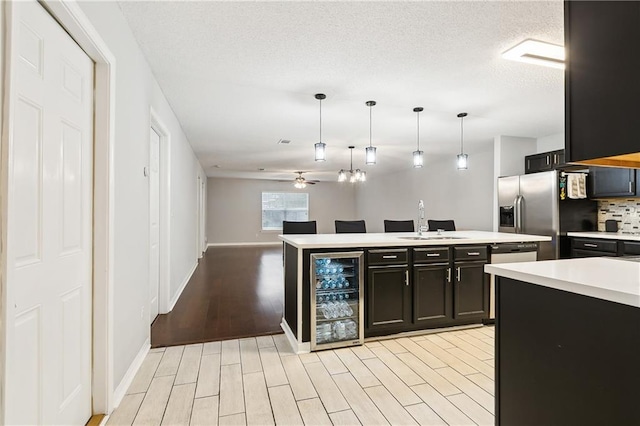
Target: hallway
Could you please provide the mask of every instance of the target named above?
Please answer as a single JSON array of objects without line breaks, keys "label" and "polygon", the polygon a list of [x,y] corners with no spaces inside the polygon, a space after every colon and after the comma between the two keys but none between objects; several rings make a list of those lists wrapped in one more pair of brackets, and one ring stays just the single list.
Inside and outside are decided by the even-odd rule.
[{"label": "hallway", "polygon": [[239,247],[209,247],[172,311],[168,314],[159,315],[151,326],[151,343],[153,348],[206,342],[281,333],[280,323],[282,318],[283,299],[282,246],[271,246]]}]

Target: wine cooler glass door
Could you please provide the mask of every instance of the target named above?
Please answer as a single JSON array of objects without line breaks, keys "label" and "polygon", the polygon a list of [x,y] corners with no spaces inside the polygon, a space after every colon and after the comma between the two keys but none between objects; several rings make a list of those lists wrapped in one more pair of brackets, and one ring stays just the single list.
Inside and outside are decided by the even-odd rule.
[{"label": "wine cooler glass door", "polygon": [[362,344],[364,339],[363,326],[364,315],[363,308],[363,251],[356,252],[326,253],[316,253],[311,255],[311,285],[312,289],[311,330],[311,349],[316,350]]}]

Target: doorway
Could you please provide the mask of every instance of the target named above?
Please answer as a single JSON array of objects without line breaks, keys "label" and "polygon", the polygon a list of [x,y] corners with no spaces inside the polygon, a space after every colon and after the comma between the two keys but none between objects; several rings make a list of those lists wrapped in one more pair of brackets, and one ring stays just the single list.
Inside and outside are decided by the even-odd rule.
[{"label": "doorway", "polygon": [[150,308],[149,317],[150,323],[153,323],[159,312],[160,263],[160,155],[160,136],[151,126],[150,131],[149,158],[149,220],[150,224],[149,243],[150,247],[149,270],[149,288]]}]

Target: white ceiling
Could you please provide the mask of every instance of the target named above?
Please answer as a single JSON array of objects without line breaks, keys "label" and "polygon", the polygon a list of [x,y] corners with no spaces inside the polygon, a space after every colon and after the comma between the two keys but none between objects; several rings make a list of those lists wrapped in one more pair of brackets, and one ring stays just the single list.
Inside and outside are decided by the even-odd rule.
[{"label": "white ceiling", "polygon": [[[563,70],[504,60],[499,54],[528,37],[563,45],[563,4],[561,0],[546,2],[225,2],[120,2],[121,8],[154,73],[208,175],[265,178],[294,178],[294,170],[308,170],[307,179],[335,180],[339,169],[349,167],[349,145],[355,145],[354,166],[366,169],[370,177],[411,167],[411,152],[416,149],[416,106],[425,107],[421,117],[421,147],[427,156],[458,154],[460,139],[459,111],[470,113],[464,122],[465,146],[491,141],[497,135],[540,137],[563,131]],[[325,93],[327,98],[323,103],[323,140],[327,145],[327,162],[315,163],[313,145],[319,138],[319,106],[314,93]],[[364,166],[364,148],[369,142],[369,108],[364,104],[368,99],[378,101],[373,110],[373,145],[378,147],[378,163],[373,166]],[[277,145],[279,139],[291,139],[291,145]]]}]

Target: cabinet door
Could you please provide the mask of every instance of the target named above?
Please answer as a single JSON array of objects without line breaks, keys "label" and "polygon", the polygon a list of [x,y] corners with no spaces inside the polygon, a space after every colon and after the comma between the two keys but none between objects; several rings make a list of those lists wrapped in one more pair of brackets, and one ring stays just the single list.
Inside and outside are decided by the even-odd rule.
[{"label": "cabinet door", "polygon": [[551,152],[552,159],[552,163],[554,167],[565,164],[565,155],[564,148],[563,150],[559,150]]},{"label": "cabinet door", "polygon": [[603,251],[587,250],[575,248],[571,250],[571,257],[574,258],[600,257],[614,257],[617,255],[614,253]]},{"label": "cabinet door", "polygon": [[542,154],[538,154],[525,157],[525,173],[534,173],[536,172],[552,170],[553,166],[552,161],[552,157],[550,153],[544,153]]},{"label": "cabinet door", "polygon": [[409,270],[407,266],[397,267],[368,267],[368,279],[366,296],[367,300],[367,308],[366,313],[368,330],[387,329],[397,329],[410,326],[411,320],[411,300],[409,276]]},{"label": "cabinet door", "polygon": [[592,194],[593,197],[603,197],[634,196],[636,192],[635,170],[631,169],[602,167],[591,167],[590,170]]},{"label": "cabinet door", "polygon": [[436,324],[448,321],[452,319],[452,288],[451,279],[452,271],[449,264],[437,264],[433,265],[428,265],[414,266],[413,271],[413,320],[414,324],[422,324],[427,325],[432,323]]},{"label": "cabinet door", "polygon": [[454,264],[455,276],[454,313],[456,319],[475,319],[488,317],[489,303],[489,283],[487,276],[484,272],[484,266],[486,262],[462,262]]},{"label": "cabinet door", "polygon": [[565,45],[567,49],[567,65],[565,77],[565,141],[567,161],[577,161],[623,154],[637,151],[640,138],[640,128],[632,118],[640,114],[640,80],[637,75],[640,68],[640,49],[636,48],[640,36],[640,2],[630,1],[565,1]]}]

